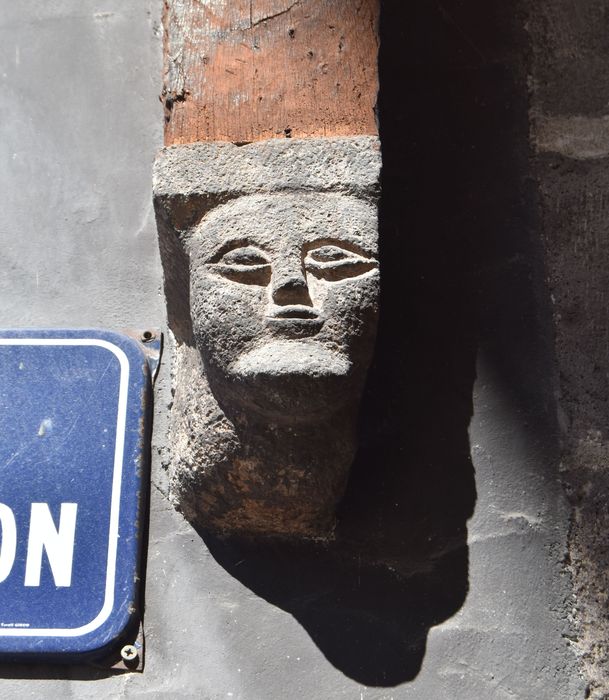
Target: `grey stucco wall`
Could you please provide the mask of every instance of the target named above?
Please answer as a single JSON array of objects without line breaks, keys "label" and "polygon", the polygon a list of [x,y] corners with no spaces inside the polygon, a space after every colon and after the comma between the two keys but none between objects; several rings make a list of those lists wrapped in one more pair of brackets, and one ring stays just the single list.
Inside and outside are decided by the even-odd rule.
[{"label": "grey stucco wall", "polygon": [[[157,388],[146,593],[146,667],[144,673],[113,676],[83,668],[6,665],[0,668],[0,697],[87,697],[363,699],[584,698],[584,687],[570,639],[571,586],[563,569],[569,514],[558,480],[558,448],[550,317],[532,187],[527,164],[528,136],[524,18],[495,1],[446,13],[421,1],[410,8],[408,24],[398,3],[386,3],[383,27],[381,116],[385,161],[381,215],[385,271],[379,347],[362,420],[362,451],[341,514],[341,534],[337,548],[297,548],[222,541],[195,532],[167,502],[162,464],[170,386],[171,341],[167,342]],[[3,1],[0,16],[0,75],[5,100],[0,121],[0,242],[4,262],[0,285],[1,326],[99,326],[112,328],[164,326],[164,304],[150,189],[152,159],[162,142],[160,2],[78,1],[10,3]]]}]

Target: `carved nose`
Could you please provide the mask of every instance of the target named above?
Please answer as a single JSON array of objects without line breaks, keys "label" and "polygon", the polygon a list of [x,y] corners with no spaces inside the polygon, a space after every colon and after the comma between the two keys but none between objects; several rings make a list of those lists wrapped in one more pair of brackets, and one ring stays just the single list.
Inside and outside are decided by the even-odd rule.
[{"label": "carved nose", "polygon": [[312,306],[312,302],[309,293],[307,284],[303,274],[293,272],[291,273],[277,275],[272,284],[272,298],[274,303],[278,305],[289,305],[298,304]]}]

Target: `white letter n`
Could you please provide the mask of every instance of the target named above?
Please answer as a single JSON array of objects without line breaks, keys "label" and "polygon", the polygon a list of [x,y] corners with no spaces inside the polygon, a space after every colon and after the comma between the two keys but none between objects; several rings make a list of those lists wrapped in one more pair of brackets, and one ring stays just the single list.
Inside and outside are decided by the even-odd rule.
[{"label": "white letter n", "polygon": [[43,548],[46,549],[48,559],[56,586],[70,587],[71,581],[77,507],[77,503],[61,503],[59,528],[56,528],[48,504],[44,503],[32,503],[25,577],[24,586],[39,586],[41,575]]}]

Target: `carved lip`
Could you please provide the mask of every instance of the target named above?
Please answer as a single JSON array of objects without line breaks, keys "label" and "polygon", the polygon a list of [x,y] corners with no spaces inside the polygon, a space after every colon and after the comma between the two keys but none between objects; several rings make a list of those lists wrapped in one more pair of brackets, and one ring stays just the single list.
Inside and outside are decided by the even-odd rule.
[{"label": "carved lip", "polygon": [[274,308],[269,315],[269,319],[284,319],[319,320],[321,315],[316,310],[309,306],[297,304],[298,305],[288,305]]},{"label": "carved lip", "polygon": [[311,335],[319,331],[326,320],[320,314],[309,306],[301,305],[289,305],[276,308],[267,316],[266,321],[270,327],[286,333],[298,335]]}]

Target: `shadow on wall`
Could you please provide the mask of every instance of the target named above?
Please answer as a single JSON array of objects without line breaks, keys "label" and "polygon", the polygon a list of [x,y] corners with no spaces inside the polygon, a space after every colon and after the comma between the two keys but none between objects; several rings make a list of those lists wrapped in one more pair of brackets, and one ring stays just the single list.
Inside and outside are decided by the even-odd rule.
[{"label": "shadow on wall", "polygon": [[[477,346],[487,342],[509,357],[524,341],[525,356],[539,330],[522,319],[535,320],[535,291],[530,268],[540,260],[531,238],[532,186],[527,180],[528,134],[525,60],[527,43],[517,11],[499,2],[403,3],[396,1],[382,3],[379,106],[383,152],[382,200],[380,207],[382,281],[382,306],[377,349],[360,415],[360,448],[340,511],[336,539],[332,544],[257,543],[202,534],[213,555],[224,568],[257,594],[295,616],[334,667],[364,685],[391,687],[415,678],[422,665],[429,629],[457,613],[468,594],[467,521],[473,513],[476,493],[468,436]],[[527,371],[517,366],[507,372],[516,383]]]}]

